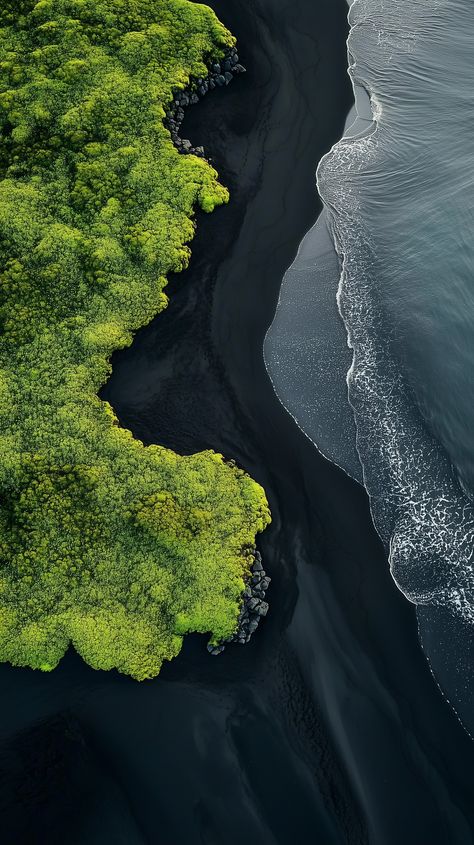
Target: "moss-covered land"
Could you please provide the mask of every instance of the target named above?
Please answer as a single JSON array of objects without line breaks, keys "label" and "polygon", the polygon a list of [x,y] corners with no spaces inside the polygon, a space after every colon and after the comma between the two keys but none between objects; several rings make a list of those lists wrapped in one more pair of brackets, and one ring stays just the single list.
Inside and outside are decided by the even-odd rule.
[{"label": "moss-covered land", "polygon": [[110,353],[131,343],[133,333],[166,306],[166,275],[187,266],[196,203],[208,212],[228,198],[209,163],[196,157],[178,155],[162,122],[174,90],[207,73],[204,61],[221,54],[234,41],[208,8],[182,0],[3,0],[0,16],[0,251],[1,255],[0,350],[0,660],[49,670],[57,664],[70,642],[92,667],[114,668],[140,679],[158,674],[162,661],[178,654],[184,632],[210,632],[214,642],[231,634],[236,624],[244,575],[253,558],[241,554],[270,520],[264,491],[246,475],[211,451],[183,458],[159,446],[145,447],[118,424],[111,407],[96,396],[108,376]]}]

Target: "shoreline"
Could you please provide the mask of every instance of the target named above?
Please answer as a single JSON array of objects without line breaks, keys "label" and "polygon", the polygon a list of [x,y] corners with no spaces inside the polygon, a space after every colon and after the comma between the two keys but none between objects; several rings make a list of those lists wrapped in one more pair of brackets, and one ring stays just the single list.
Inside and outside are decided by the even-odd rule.
[{"label": "shoreline", "polygon": [[[195,155],[211,163],[202,144],[194,147],[189,139],[182,139],[179,133],[189,107],[197,105],[210,93],[217,88],[227,87],[233,80],[236,75],[246,72],[246,68],[240,63],[236,47],[232,47],[225,52],[221,60],[210,59],[208,63],[208,76],[191,80],[185,89],[177,89],[174,93],[174,97],[166,112],[164,124],[170,133],[173,144],[181,155]],[[216,641],[211,639],[207,645],[207,651],[214,656],[220,655],[231,644],[246,644],[256,632],[261,621],[268,613],[269,605],[265,598],[271,579],[263,569],[261,556],[255,545],[242,549],[242,556],[253,556],[253,562],[249,570],[244,575],[244,588],[241,595],[241,604],[234,632],[224,639]],[[229,464],[235,467],[235,462],[231,460]]]},{"label": "shoreline", "polygon": [[[113,374],[104,392],[124,424],[145,442],[159,442],[185,454],[211,447],[234,459],[267,488],[274,520],[259,544],[272,580],[272,609],[256,637],[244,648],[229,648],[218,662],[207,655],[204,637],[187,636],[182,653],[156,680],[139,685],[114,673],[94,673],[70,653],[51,677],[0,665],[5,700],[1,733],[22,748],[19,740],[34,727],[48,737],[55,713],[73,714],[81,753],[70,754],[62,726],[59,764],[67,774],[74,772],[74,807],[82,826],[62,828],[55,841],[71,841],[71,829],[79,845],[92,845],[109,840],[135,845],[156,839],[157,824],[164,842],[289,845],[313,839],[332,845],[448,843],[466,845],[473,820],[474,791],[470,784],[474,756],[456,719],[439,695],[418,645],[415,616],[390,579],[362,489],[318,454],[276,399],[264,367],[261,345],[277,300],[281,280],[303,236],[318,215],[318,204],[312,179],[318,159],[342,131],[345,106],[351,104],[344,66],[344,2],[291,0],[217,0],[210,4],[238,38],[239,54],[248,72],[227,89],[216,91],[185,119],[186,135],[210,150],[223,184],[231,189],[231,203],[208,217],[200,214],[189,269],[169,282],[169,309],[137,335],[131,348],[114,356]],[[48,772],[39,753],[32,771]],[[93,802],[87,784],[94,784]]]}]

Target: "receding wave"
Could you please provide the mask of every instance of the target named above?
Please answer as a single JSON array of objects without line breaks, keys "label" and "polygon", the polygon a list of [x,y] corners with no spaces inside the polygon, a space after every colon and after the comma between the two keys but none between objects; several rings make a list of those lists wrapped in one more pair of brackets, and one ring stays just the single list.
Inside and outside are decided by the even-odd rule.
[{"label": "receding wave", "polygon": [[474,487],[474,333],[473,168],[474,74],[471,61],[474,15],[471,0],[355,0],[350,9],[349,72],[355,84],[362,85],[370,95],[374,121],[361,135],[343,138],[322,161],[318,170],[318,187],[329,213],[343,269],[337,298],[354,357],[348,376],[349,399],[357,422],[357,445],[376,527],[389,549],[391,572],[400,589],[416,605],[447,607],[453,615],[474,624],[474,509],[471,498]]}]

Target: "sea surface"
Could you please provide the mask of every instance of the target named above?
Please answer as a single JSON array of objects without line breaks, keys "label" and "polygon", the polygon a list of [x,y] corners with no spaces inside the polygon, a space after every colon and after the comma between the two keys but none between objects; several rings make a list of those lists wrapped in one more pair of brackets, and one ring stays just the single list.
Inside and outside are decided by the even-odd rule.
[{"label": "sea surface", "polygon": [[[349,9],[348,70],[360,102],[359,119],[319,164],[317,180],[341,268],[336,300],[347,332],[351,360],[347,376],[348,398],[356,423],[356,446],[375,524],[388,552],[391,574],[403,594],[417,606],[421,639],[441,686],[469,729],[474,730],[473,674],[474,588],[474,238],[474,67],[471,56],[474,39],[474,7],[469,0],[354,0]],[[304,407],[310,399],[307,390],[292,398],[278,362],[291,321],[285,312],[284,288],[280,308],[266,344],[267,364],[281,399],[314,440],[314,433],[305,426]],[[320,448],[355,477],[353,451],[341,449],[337,423],[319,439]],[[339,427],[350,433],[346,407],[340,403],[340,366],[336,363],[332,385],[318,401],[340,408]],[[320,288],[320,266],[313,272],[313,288]],[[312,366],[307,358],[307,387]]]}]

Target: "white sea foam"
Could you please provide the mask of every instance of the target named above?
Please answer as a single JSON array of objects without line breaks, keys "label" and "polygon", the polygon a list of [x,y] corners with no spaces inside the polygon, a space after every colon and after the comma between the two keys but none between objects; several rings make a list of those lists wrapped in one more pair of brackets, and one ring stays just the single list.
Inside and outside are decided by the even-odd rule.
[{"label": "white sea foam", "polygon": [[[348,390],[357,425],[357,446],[364,472],[364,482],[370,496],[374,522],[389,550],[391,573],[402,592],[417,605],[447,606],[451,612],[474,624],[474,511],[471,499],[465,496],[440,441],[429,433],[426,423],[428,400],[422,396],[417,407],[396,343],[397,324],[389,310],[392,300],[387,299],[383,266],[387,238],[397,238],[400,252],[412,248],[403,226],[387,233],[381,220],[386,212],[392,190],[411,191],[415,202],[425,192],[424,214],[432,213],[429,203],[436,203],[436,193],[427,194],[432,175],[412,163],[418,159],[406,155],[406,173],[396,157],[417,144],[416,130],[404,122],[403,108],[415,109],[431,85],[430,67],[419,41],[429,35],[435,45],[443,39],[443,18],[458,12],[466,20],[467,6],[462,0],[401,0],[396,5],[390,0],[355,0],[350,10],[351,31],[348,42],[351,79],[369,92],[374,122],[361,136],[343,138],[325,157],[318,168],[318,188],[331,217],[335,241],[343,266],[337,299],[353,353],[353,362],[348,374]],[[413,250],[414,268],[424,259],[429,267],[430,254],[423,256]],[[405,297],[405,289],[400,285],[399,297]],[[387,284],[396,287],[393,275]],[[397,174],[391,181],[386,179],[387,174]],[[400,82],[412,84],[404,90]]]}]

